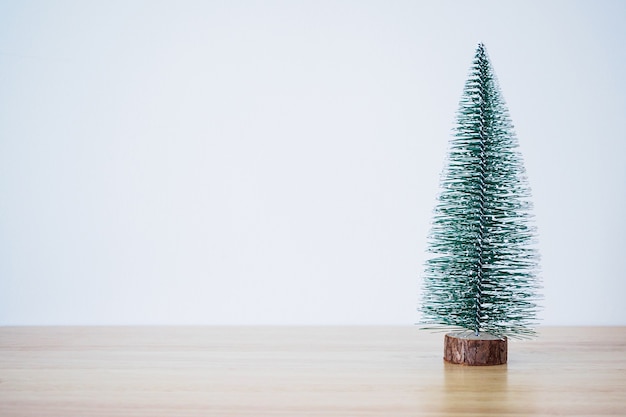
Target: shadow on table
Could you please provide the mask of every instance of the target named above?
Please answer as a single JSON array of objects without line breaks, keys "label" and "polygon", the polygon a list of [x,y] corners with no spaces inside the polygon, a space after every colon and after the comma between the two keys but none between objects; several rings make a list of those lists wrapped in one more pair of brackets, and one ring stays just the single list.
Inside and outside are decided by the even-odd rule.
[{"label": "shadow on table", "polygon": [[507,365],[489,366],[469,366],[457,365],[444,362],[444,380],[441,410],[447,414],[504,415],[510,411],[510,399],[508,381]]}]

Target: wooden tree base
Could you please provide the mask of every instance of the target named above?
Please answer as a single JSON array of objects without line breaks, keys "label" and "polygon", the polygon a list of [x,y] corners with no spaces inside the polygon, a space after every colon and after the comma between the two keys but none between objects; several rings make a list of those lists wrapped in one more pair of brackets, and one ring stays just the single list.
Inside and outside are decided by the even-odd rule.
[{"label": "wooden tree base", "polygon": [[449,333],[445,335],[444,344],[444,360],[451,363],[474,366],[495,365],[507,364],[507,337],[502,339],[487,333],[482,333],[477,336],[472,333],[464,333]]}]

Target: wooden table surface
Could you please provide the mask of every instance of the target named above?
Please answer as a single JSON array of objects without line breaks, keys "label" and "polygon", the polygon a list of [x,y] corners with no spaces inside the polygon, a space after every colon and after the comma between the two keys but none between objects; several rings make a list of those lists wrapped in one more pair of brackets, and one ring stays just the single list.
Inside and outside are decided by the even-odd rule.
[{"label": "wooden table surface", "polygon": [[427,332],[408,327],[0,327],[0,416],[83,416],[379,416],[490,416],[564,415],[569,416],[626,415],[626,327],[580,327],[542,328],[538,340],[509,342],[509,364],[495,367],[465,367],[442,362],[443,334]]}]

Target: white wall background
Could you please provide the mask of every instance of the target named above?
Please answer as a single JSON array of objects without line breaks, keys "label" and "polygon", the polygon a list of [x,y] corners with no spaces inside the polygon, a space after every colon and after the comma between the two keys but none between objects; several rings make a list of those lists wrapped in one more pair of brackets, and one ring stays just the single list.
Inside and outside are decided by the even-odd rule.
[{"label": "white wall background", "polygon": [[0,324],[413,324],[419,317],[416,311],[428,229],[454,115],[477,42],[485,41],[518,133],[533,190],[541,242],[545,301],[544,324],[626,324],[625,279],[626,215],[626,2],[616,1],[277,1],[1,1],[0,6]]}]

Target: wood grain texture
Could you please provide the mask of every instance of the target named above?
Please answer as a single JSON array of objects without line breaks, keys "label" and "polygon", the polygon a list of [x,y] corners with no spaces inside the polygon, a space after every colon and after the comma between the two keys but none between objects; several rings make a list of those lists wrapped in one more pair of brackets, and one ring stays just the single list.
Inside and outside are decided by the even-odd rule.
[{"label": "wood grain texture", "polygon": [[538,339],[531,341],[509,341],[508,365],[486,367],[467,367],[446,363],[442,360],[443,334],[420,331],[411,327],[0,327],[0,415],[4,417],[25,416],[221,416],[433,416],[626,415],[626,328],[544,328]]},{"label": "wood grain texture", "polygon": [[502,365],[507,363],[507,338],[501,339],[486,333],[483,333],[477,336],[472,333],[462,332],[464,333],[449,333],[445,335],[444,342],[444,360],[451,363],[472,366],[483,366]]}]

